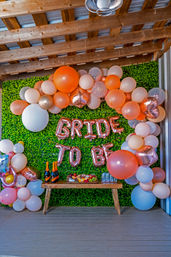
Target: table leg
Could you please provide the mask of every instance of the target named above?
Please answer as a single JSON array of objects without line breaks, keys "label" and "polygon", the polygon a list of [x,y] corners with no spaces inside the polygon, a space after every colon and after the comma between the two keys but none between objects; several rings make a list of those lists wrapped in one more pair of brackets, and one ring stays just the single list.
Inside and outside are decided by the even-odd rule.
[{"label": "table leg", "polygon": [[120,214],[120,207],[118,195],[118,190],[116,189],[112,189],[112,194],[114,202],[114,205],[116,210],[118,214],[119,216]]},{"label": "table leg", "polygon": [[48,207],[49,202],[51,193],[51,189],[47,188],[46,190],[45,199],[43,210],[43,214],[46,214]]}]

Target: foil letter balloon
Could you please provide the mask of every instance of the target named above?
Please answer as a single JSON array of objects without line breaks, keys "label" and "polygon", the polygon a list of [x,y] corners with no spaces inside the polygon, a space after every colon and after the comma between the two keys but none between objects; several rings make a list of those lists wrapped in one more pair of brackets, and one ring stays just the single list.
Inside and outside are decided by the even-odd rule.
[{"label": "foil letter balloon", "polygon": [[155,150],[152,146],[146,145],[148,146],[145,146],[139,149],[136,153],[136,155],[139,165],[151,166],[153,164],[158,160],[158,156]]},{"label": "foil letter balloon", "polygon": [[82,134],[80,130],[83,126],[83,122],[81,120],[77,119],[73,119],[72,121],[71,128],[71,138],[74,139],[76,133],[78,137],[82,137]]},{"label": "foil letter balloon", "polygon": [[[58,123],[56,131],[56,135],[58,138],[58,140],[67,138],[68,136],[69,138],[70,132],[68,128],[72,127],[71,126],[71,121],[69,119],[65,118],[61,118]],[[66,124],[66,127],[64,127],[64,124]]]},{"label": "foil letter balloon", "polygon": [[91,152],[93,163],[93,164],[97,167],[101,166],[105,164],[105,159],[103,149],[100,147],[92,147]]},{"label": "foil letter balloon", "polygon": [[63,160],[65,151],[68,150],[70,150],[70,147],[69,146],[59,145],[61,144],[56,144],[55,148],[56,147],[59,148],[60,152],[59,150],[58,159],[58,166],[60,166]]},{"label": "foil letter balloon", "polygon": [[109,120],[110,126],[114,134],[115,133],[119,133],[119,134],[123,132],[124,130],[124,128],[118,128],[119,124],[120,126],[119,122],[114,122],[119,119],[119,116],[114,116],[116,117],[110,117]]},{"label": "foil letter balloon", "polygon": [[21,171],[20,172],[27,180],[32,181],[33,181],[39,178],[40,174],[40,172],[34,168],[30,167],[26,167]]},{"label": "foil letter balloon", "polygon": [[103,149],[106,159],[107,160],[110,155],[113,151],[108,149],[113,147],[113,144],[112,143],[108,143],[103,145],[102,144]]},{"label": "foil letter balloon", "polygon": [[[105,119],[97,119],[96,122],[96,127],[99,139],[100,138],[107,138],[105,137],[109,136],[110,132],[110,127],[109,122]],[[102,125],[103,123],[105,127],[105,131],[103,133],[102,130]]]},{"label": "foil letter balloon", "polygon": [[87,139],[91,140],[96,138],[96,135],[93,134],[93,128],[92,127],[94,123],[95,125],[95,121],[93,120],[84,120],[83,125],[84,123],[87,127],[87,133],[84,137]]},{"label": "foil letter balloon", "polygon": [[140,107],[143,113],[144,112],[148,118],[155,119],[159,116],[158,104],[157,99],[154,97],[149,97],[143,101],[140,105]]},{"label": "foil letter balloon", "polygon": [[1,176],[0,178],[3,185],[3,186],[8,187],[16,186],[15,185],[17,179],[17,175],[13,168],[11,166],[10,171],[12,172],[10,172],[13,176],[14,177],[13,181],[9,184],[10,183],[6,183],[5,176]]},{"label": "foil letter balloon", "polygon": [[[72,167],[74,167],[80,164],[81,158],[81,152],[79,148],[77,147],[72,147],[69,154],[69,160]],[[73,157],[75,156],[76,158]]]}]

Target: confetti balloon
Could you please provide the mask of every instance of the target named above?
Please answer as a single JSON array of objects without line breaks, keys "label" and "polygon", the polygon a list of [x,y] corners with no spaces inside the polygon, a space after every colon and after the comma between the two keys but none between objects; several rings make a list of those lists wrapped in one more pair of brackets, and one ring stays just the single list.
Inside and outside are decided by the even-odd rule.
[{"label": "confetti balloon", "polygon": [[26,185],[27,181],[27,180],[23,175],[19,175],[17,176],[16,185],[14,186],[19,187],[24,187]]}]

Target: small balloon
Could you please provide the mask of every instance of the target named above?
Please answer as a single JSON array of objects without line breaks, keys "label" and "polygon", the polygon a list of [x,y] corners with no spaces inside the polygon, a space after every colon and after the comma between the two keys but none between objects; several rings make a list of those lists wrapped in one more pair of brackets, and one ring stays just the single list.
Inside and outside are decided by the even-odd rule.
[{"label": "small balloon", "polygon": [[7,139],[4,139],[0,141],[0,152],[5,153],[3,154],[8,154],[9,152],[13,152],[13,148],[14,146],[11,140]]},{"label": "small balloon", "polygon": [[10,108],[11,112],[16,115],[21,115],[24,109],[29,105],[26,101],[22,100],[15,100],[15,101],[11,103]]},{"label": "small balloon", "polygon": [[53,97],[54,103],[58,108],[63,109],[67,107],[69,105],[70,101],[69,96],[66,94],[61,92],[57,92]]},{"label": "small balloon", "polygon": [[27,157],[22,153],[18,153],[14,155],[11,160],[11,165],[16,172],[18,172],[22,170],[26,167],[27,163]]},{"label": "small balloon", "polygon": [[78,71],[78,72],[81,78],[81,76],[87,74],[87,71],[83,69],[79,70]]},{"label": "small balloon", "polygon": [[120,78],[118,76],[114,75],[108,75],[105,80],[105,84],[107,89],[112,90],[112,89],[116,89],[120,88]]},{"label": "small balloon", "polygon": [[23,153],[24,151],[24,146],[20,143],[18,143],[14,145],[14,150],[13,148],[14,153]]},{"label": "small balloon", "polygon": [[136,152],[136,151],[130,148],[128,144],[128,142],[124,142],[121,146],[121,150],[126,150],[133,153],[134,155]]},{"label": "small balloon", "polygon": [[88,74],[89,73],[94,79],[95,80],[100,77],[102,77],[102,71],[97,67],[93,67],[89,70]]},{"label": "small balloon", "polygon": [[148,94],[146,89],[142,87],[138,87],[134,89],[131,96],[132,97],[132,101],[134,101],[138,103],[141,103],[146,97],[147,99],[147,96]]},{"label": "small balloon", "polygon": [[28,189],[29,189],[32,195],[36,195],[39,196],[44,192],[44,188],[41,187],[42,183],[42,180],[38,180],[40,179],[33,181],[32,181],[28,183],[27,188]]},{"label": "small balloon", "polygon": [[144,122],[141,122],[137,124],[135,128],[135,131],[136,135],[143,137],[145,137],[149,135],[150,133],[150,128],[148,124]]},{"label": "small balloon", "polygon": [[153,97],[156,98],[156,99],[158,103],[158,105],[160,105],[164,102],[165,98],[165,91],[159,88],[152,88],[148,93],[149,97]]},{"label": "small balloon", "polygon": [[81,160],[81,152],[79,148],[77,147],[72,147],[69,153],[69,161],[72,167],[75,167],[79,165]]},{"label": "small balloon", "polygon": [[107,89],[104,83],[100,81],[97,82],[96,81],[92,89],[92,93],[98,97],[101,98],[105,97],[107,93]]},{"label": "small balloon", "polygon": [[108,71],[107,75],[115,75],[119,77],[120,79],[123,75],[123,71],[121,67],[116,65],[111,67],[110,68]]},{"label": "small balloon", "polygon": [[152,191],[153,187],[153,184],[151,180],[150,182],[146,183],[139,182],[141,183],[139,184],[142,190],[143,189],[145,191]]},{"label": "small balloon", "polygon": [[39,100],[39,104],[41,108],[46,110],[52,107],[53,105],[53,98],[49,95],[45,95],[41,96]]},{"label": "small balloon", "polygon": [[144,144],[144,141],[142,137],[137,135],[132,135],[128,140],[128,145],[131,149],[136,150],[140,149]]},{"label": "small balloon", "polygon": [[17,199],[13,204],[13,209],[18,212],[23,211],[25,208],[25,201],[24,201]]},{"label": "small balloon", "polygon": [[26,208],[30,211],[38,211],[40,210],[42,206],[42,202],[40,198],[36,195],[32,195],[29,199],[29,200],[26,201]]},{"label": "small balloon", "polygon": [[117,108],[121,107],[125,103],[125,99],[126,99],[125,95],[123,91],[119,89],[112,89],[114,90],[109,90],[109,91],[106,96],[105,98],[106,102],[109,107],[114,109]]},{"label": "small balloon", "polygon": [[134,78],[130,77],[128,77],[124,78],[121,82],[120,89],[124,91],[125,93],[129,93],[133,91],[134,90],[136,86],[136,82]]},{"label": "small balloon", "polygon": [[54,105],[48,109],[49,112],[53,114],[57,114],[61,112],[63,110],[58,107]]},{"label": "small balloon", "polygon": [[156,129],[154,133],[152,134],[155,136],[159,136],[161,132],[161,129],[159,125],[157,123],[156,125]]},{"label": "small balloon", "polygon": [[5,177],[5,181],[7,184],[11,184],[14,180],[14,176],[12,175],[13,174],[9,175]]},{"label": "small balloon", "polygon": [[100,106],[101,102],[100,98],[96,97],[94,94],[90,94],[90,98],[88,104],[87,104],[89,108],[94,110],[95,109],[96,109]]},{"label": "small balloon", "polygon": [[152,146],[145,146],[143,147],[136,152],[136,157],[139,163],[139,165],[141,165],[150,166],[156,162],[157,162],[158,158],[158,156],[155,150]]},{"label": "small balloon", "polygon": [[129,185],[134,185],[138,184],[138,181],[135,175],[127,179],[125,179],[125,182]]},{"label": "small balloon", "polygon": [[139,116],[140,112],[140,109],[139,104],[133,101],[129,101],[125,103],[122,108],[122,113],[125,118],[129,120],[131,120],[135,119]]},{"label": "small balloon", "polygon": [[128,124],[131,128],[135,128],[138,123],[140,123],[138,120],[134,119],[132,120],[128,120]]},{"label": "small balloon", "polygon": [[136,173],[136,176],[137,180],[143,183],[147,183],[151,181],[152,181],[153,177],[153,172],[151,168],[147,166],[141,166],[137,169]]},{"label": "small balloon", "polygon": [[14,186],[19,187],[24,187],[26,185],[27,181],[27,180],[23,175],[19,175],[17,176],[16,185]]},{"label": "small balloon", "polygon": [[45,81],[41,84],[41,88],[44,94],[49,95],[54,95],[56,92],[56,88],[54,84],[51,80],[47,80]]},{"label": "small balloon", "polygon": [[43,90],[42,92],[41,86],[43,82],[44,81],[39,81],[35,83],[34,88],[35,89],[39,91],[40,95],[40,96],[44,95]]},{"label": "small balloon", "polygon": [[152,191],[155,196],[160,199],[165,199],[169,197],[170,195],[170,188],[167,184],[163,183],[156,183],[154,186]]},{"label": "small balloon", "polygon": [[25,87],[21,88],[21,89],[19,93],[20,98],[25,101],[26,101],[25,96],[25,94],[26,90],[30,88],[31,87]]},{"label": "small balloon", "polygon": [[153,135],[149,135],[144,138],[145,145],[149,145],[153,147],[153,148],[157,148],[159,144],[159,141],[157,137]]},{"label": "small balloon", "polygon": [[0,193],[0,202],[5,205],[9,205],[13,203],[17,198],[17,190],[14,188],[7,188],[3,189]]},{"label": "small balloon", "polygon": [[153,167],[155,168],[152,168],[154,176],[153,179],[153,183],[163,182],[165,180],[166,174],[164,170],[162,168],[158,167]]},{"label": "small balloon", "polygon": [[154,123],[150,121],[147,121],[146,123],[150,128],[150,133],[148,133],[152,135],[156,130],[157,128],[157,125]]},{"label": "small balloon", "polygon": [[17,193],[18,199],[22,201],[26,201],[30,198],[31,194],[30,190],[29,189],[25,187],[21,187],[21,189],[20,187]]},{"label": "small balloon", "polygon": [[28,88],[30,89],[26,90],[25,94],[25,98],[28,103],[34,104],[38,103],[40,96],[40,95],[39,91],[33,88]]},{"label": "small balloon", "polygon": [[94,84],[94,80],[93,77],[89,74],[84,74],[86,75],[82,75],[79,80],[79,85],[82,89],[87,90],[92,88]]}]

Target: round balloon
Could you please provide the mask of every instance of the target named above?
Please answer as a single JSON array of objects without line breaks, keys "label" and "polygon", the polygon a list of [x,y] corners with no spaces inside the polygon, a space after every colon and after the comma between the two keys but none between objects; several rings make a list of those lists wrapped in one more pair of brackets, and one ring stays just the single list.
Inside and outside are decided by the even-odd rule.
[{"label": "round balloon", "polygon": [[35,180],[37,181],[32,181],[28,183],[27,187],[31,192],[32,195],[36,195],[39,196],[44,192],[44,188],[41,187],[42,183],[42,181],[40,180]]},{"label": "round balloon", "polygon": [[136,151],[130,148],[128,144],[128,142],[124,142],[121,146],[121,150],[126,150],[133,153],[134,155]]},{"label": "round balloon", "polygon": [[132,135],[128,140],[128,145],[131,149],[136,150],[140,149],[144,144],[144,141],[142,137],[136,135]]},{"label": "round balloon", "polygon": [[26,90],[25,94],[25,98],[28,103],[34,104],[38,103],[40,96],[40,95],[39,91],[34,88],[28,88],[30,89]]},{"label": "round balloon", "polygon": [[107,161],[107,168],[110,174],[114,177],[118,179],[126,179],[133,176],[136,172],[138,167],[138,163],[135,156],[131,152],[124,150],[119,150],[114,152],[112,152]]},{"label": "round balloon", "polygon": [[150,121],[147,121],[146,123],[150,128],[150,133],[148,134],[152,134],[156,131],[157,127],[157,124],[154,123]]},{"label": "round balloon", "polygon": [[25,202],[21,200],[17,199],[13,204],[13,209],[18,212],[23,211],[25,208]]},{"label": "round balloon", "polygon": [[97,67],[92,67],[89,71],[88,73],[92,76],[95,80],[102,77],[102,73],[101,69],[100,69]]},{"label": "round balloon", "polygon": [[49,119],[49,115],[47,111],[43,109],[37,104],[32,104],[25,108],[25,109],[22,114],[22,120],[24,127],[30,131],[35,132],[43,131],[42,130],[48,125]]},{"label": "round balloon", "polygon": [[164,102],[165,98],[165,94],[164,90],[163,90],[159,88],[152,88],[148,93],[149,96],[151,97],[155,97],[157,99],[158,105],[160,105]]},{"label": "round balloon", "polygon": [[53,100],[52,96],[48,95],[44,95],[40,97],[39,102],[40,107],[46,110],[52,107],[53,105]]},{"label": "round balloon", "polygon": [[101,102],[100,98],[96,97],[94,94],[90,94],[90,98],[88,104],[87,102],[87,106],[91,109],[96,109],[100,106]]},{"label": "round balloon", "polygon": [[23,153],[24,151],[24,146],[20,143],[16,143],[18,144],[15,144],[13,149],[14,153]]},{"label": "round balloon", "polygon": [[115,65],[111,67],[110,67],[107,73],[107,75],[115,75],[119,77],[120,79],[123,75],[123,71],[121,67],[116,65]]},{"label": "round balloon", "polygon": [[14,180],[14,176],[11,174],[5,177],[5,181],[7,184],[11,184]]},{"label": "round balloon", "polygon": [[137,180],[143,183],[147,183],[151,181],[152,181],[153,177],[153,172],[151,168],[147,166],[141,166],[137,169],[136,176]]},{"label": "round balloon", "polygon": [[153,183],[163,182],[165,180],[166,174],[164,170],[162,168],[158,167],[153,167],[155,168],[152,168],[154,176],[153,179]]},{"label": "round balloon", "polygon": [[114,75],[108,75],[105,80],[105,82],[106,88],[110,90],[120,88],[120,78],[118,76]]},{"label": "round balloon", "polygon": [[24,187],[26,185],[27,181],[27,179],[22,175],[18,175],[17,178],[16,185],[14,186],[19,187]]},{"label": "round balloon", "polygon": [[70,101],[69,96],[66,94],[61,92],[57,92],[54,96],[53,98],[54,102],[54,103],[57,107],[61,109],[65,108],[69,105]]},{"label": "round balloon", "polygon": [[26,201],[26,208],[30,211],[36,211],[40,210],[42,206],[42,202],[40,198],[38,196],[34,195],[33,195],[29,198],[30,199]]},{"label": "round balloon", "polygon": [[105,98],[106,102],[109,107],[114,109],[117,108],[121,107],[125,102],[126,97],[125,96],[124,92],[122,90],[116,89],[112,89],[114,90],[109,90],[109,91],[106,96]]},{"label": "round balloon", "polygon": [[55,94],[56,90],[56,88],[54,84],[51,80],[47,80],[45,81],[41,84],[41,88],[44,94],[48,95],[52,95]]},{"label": "round balloon", "polygon": [[134,101],[138,103],[140,103],[146,98],[148,94],[146,89],[142,87],[138,87],[134,89],[131,96],[132,97],[132,101]]},{"label": "round balloon", "polygon": [[135,119],[139,116],[140,112],[140,109],[139,104],[133,101],[129,101],[123,105],[122,109],[122,113],[125,118],[129,120],[131,120]]},{"label": "round balloon", "polygon": [[94,84],[94,80],[93,77],[89,74],[84,74],[86,75],[82,75],[79,80],[79,85],[82,89],[87,90],[92,88]]},{"label": "round balloon", "polygon": [[0,152],[5,153],[3,154],[8,154],[9,152],[13,152],[13,148],[14,146],[11,140],[7,139],[4,139],[0,141]]},{"label": "round balloon", "polygon": [[23,153],[19,154],[21,153],[18,153],[14,155],[11,160],[11,165],[14,169],[17,173],[18,172],[25,168],[27,164],[27,158]]},{"label": "round balloon", "polygon": [[17,195],[19,200],[26,201],[30,198],[31,194],[29,189],[25,187],[22,187],[18,190]]},{"label": "round balloon", "polygon": [[107,89],[104,83],[100,81],[97,82],[96,81],[92,89],[92,93],[97,96],[97,97],[102,98],[106,96],[108,90]]},{"label": "round balloon", "polygon": [[129,93],[133,91],[134,90],[136,86],[136,82],[134,78],[130,77],[128,77],[124,78],[121,82],[120,89],[124,91],[125,93]]},{"label": "round balloon", "polygon": [[63,110],[58,107],[54,105],[48,109],[49,112],[55,114],[57,114],[61,112]]},{"label": "round balloon", "polygon": [[11,112],[16,115],[21,115],[24,109],[29,105],[26,101],[22,100],[15,100],[15,101],[11,103],[10,108]]},{"label": "round balloon", "polygon": [[135,128],[135,131],[136,135],[143,137],[145,137],[149,135],[150,133],[150,128],[148,124],[144,122],[141,122],[137,124]]},{"label": "round balloon", "polygon": [[39,91],[40,95],[40,96],[44,95],[43,90],[42,92],[41,86],[43,82],[44,81],[39,81],[35,83],[34,88],[35,89]]},{"label": "round balloon", "polygon": [[138,181],[135,175],[127,179],[125,179],[125,182],[130,185],[134,185],[138,184]]},{"label": "round balloon", "polygon": [[155,204],[156,200],[156,198],[152,192],[144,191],[140,186],[136,186],[133,190],[131,194],[131,200],[133,204],[135,207],[136,208],[140,210],[148,210],[152,208]]},{"label": "round balloon", "polygon": [[148,120],[153,122],[158,123],[164,120],[166,115],[165,109],[163,107],[159,106],[158,105],[159,114],[157,118],[155,119],[148,118]]},{"label": "round balloon", "polygon": [[153,188],[153,184],[151,180],[150,182],[146,183],[139,182],[141,183],[139,184],[141,188],[145,191],[152,191]]},{"label": "round balloon", "polygon": [[31,87],[25,87],[21,88],[21,89],[19,93],[20,97],[22,100],[27,100],[25,98],[25,94],[26,90],[30,88]]},{"label": "round balloon", "polygon": [[9,205],[11,204],[16,200],[17,196],[17,190],[14,188],[7,188],[3,189],[0,193],[0,202],[5,205]]},{"label": "round balloon", "polygon": [[77,71],[73,68],[69,66],[62,66],[56,70],[54,74],[53,81],[56,87],[56,89],[64,93],[70,93],[76,89],[78,85],[79,79],[79,75]]},{"label": "round balloon", "polygon": [[159,141],[157,137],[153,135],[149,135],[144,138],[145,144],[145,145],[149,145],[153,147],[153,148],[157,148],[159,144]]},{"label": "round balloon", "polygon": [[165,199],[169,197],[170,195],[170,188],[167,184],[163,183],[156,183],[154,186],[152,191],[155,196],[160,199]]}]

